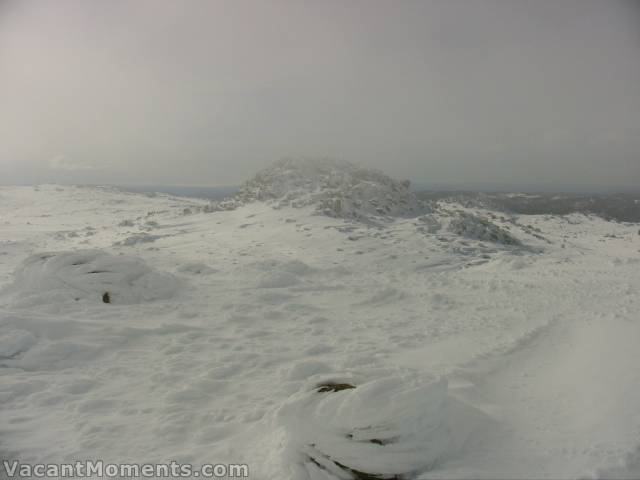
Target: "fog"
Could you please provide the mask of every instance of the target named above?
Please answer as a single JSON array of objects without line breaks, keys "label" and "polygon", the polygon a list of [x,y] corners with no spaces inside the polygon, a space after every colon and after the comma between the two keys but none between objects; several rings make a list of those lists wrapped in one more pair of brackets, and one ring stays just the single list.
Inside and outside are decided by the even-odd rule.
[{"label": "fog", "polygon": [[287,156],[331,156],[371,166],[419,182],[470,184],[624,186],[640,184],[640,10],[639,2],[575,0],[548,2],[520,1],[212,1],[4,1],[0,1],[0,183],[85,183],[219,185],[237,183],[271,161]]}]

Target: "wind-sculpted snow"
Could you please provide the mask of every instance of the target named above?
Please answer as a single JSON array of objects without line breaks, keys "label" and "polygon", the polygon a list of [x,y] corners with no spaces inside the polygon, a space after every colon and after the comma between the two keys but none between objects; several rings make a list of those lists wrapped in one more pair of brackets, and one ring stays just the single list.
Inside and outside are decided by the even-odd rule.
[{"label": "wind-sculpted snow", "polygon": [[[248,463],[251,477],[260,480],[531,478],[637,478],[640,389],[640,321],[640,265],[638,225],[607,221],[594,216],[509,215],[441,199],[428,212],[385,217],[363,213],[365,221],[314,214],[320,202],[298,209],[277,199],[250,201],[232,210],[207,213],[208,200],[130,194],[100,187],[0,187],[0,404],[0,457],[52,462],[98,458],[110,463],[161,463],[172,459],[190,463]],[[515,248],[513,238],[528,246]],[[153,242],[138,241],[156,234]]]},{"label": "wind-sculpted snow", "polygon": [[310,383],[280,408],[277,414],[277,423],[285,432],[285,462],[294,474],[289,478],[304,479],[376,478],[389,479],[425,471],[448,449],[451,440],[445,417],[447,402],[447,386],[444,380],[436,381],[413,377],[389,376],[359,384],[351,378],[330,377]]},{"label": "wind-sculpted snow", "polygon": [[44,253],[34,255],[26,259],[15,273],[15,280],[9,290],[18,293],[23,303],[46,303],[54,301],[86,300],[94,302],[121,304],[129,304],[171,298],[179,288],[179,283],[172,275],[155,271],[148,266],[143,260],[128,256],[115,256],[99,250],[79,250],[70,252]]},{"label": "wind-sculpted snow", "polygon": [[268,202],[276,208],[314,206],[316,213],[338,218],[357,219],[365,219],[369,217],[401,216],[418,213],[424,206],[409,189],[410,181],[397,181],[379,171],[358,167],[348,162],[325,159],[284,159],[261,171],[243,185],[233,198],[219,204],[220,208],[227,209],[257,201]]}]

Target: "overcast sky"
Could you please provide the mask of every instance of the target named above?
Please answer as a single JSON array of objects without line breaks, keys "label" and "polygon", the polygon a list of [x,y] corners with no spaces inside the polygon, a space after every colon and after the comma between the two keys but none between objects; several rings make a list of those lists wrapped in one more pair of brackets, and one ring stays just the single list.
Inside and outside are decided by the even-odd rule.
[{"label": "overcast sky", "polygon": [[611,0],[454,0],[432,1],[129,0],[0,0],[0,183],[63,182],[138,184],[236,184],[272,161],[286,156],[331,156],[383,169],[394,176],[429,182],[573,185],[640,185],[640,2]]}]

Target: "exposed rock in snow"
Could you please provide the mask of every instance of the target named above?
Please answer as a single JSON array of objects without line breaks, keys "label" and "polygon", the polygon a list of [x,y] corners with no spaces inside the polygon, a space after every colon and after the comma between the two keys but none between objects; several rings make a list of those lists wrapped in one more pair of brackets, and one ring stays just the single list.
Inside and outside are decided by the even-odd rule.
[{"label": "exposed rock in snow", "polygon": [[417,218],[417,230],[423,233],[432,234],[438,233],[442,227],[441,223],[432,215],[424,215]]},{"label": "exposed rock in snow", "polygon": [[522,243],[518,239],[513,236],[506,230],[486,219],[469,213],[459,212],[457,216],[450,221],[449,228],[453,232],[464,237],[506,245],[521,245]]},{"label": "exposed rock in snow", "polygon": [[[153,270],[141,259],[128,256],[114,256],[100,250],[81,250],[70,252],[46,253],[34,255],[26,259],[14,274],[14,284],[9,287],[9,291],[17,292],[25,303],[46,303],[55,299],[79,300],[84,299],[97,302],[120,304],[132,304],[172,297],[179,288],[179,283],[172,275]],[[104,298],[108,294],[108,302]]]},{"label": "exposed rock in snow", "polygon": [[409,189],[409,181],[397,181],[379,171],[357,167],[349,162],[327,159],[284,159],[261,171],[243,185],[234,197],[217,205],[218,209],[230,209],[255,201],[263,201],[271,203],[276,208],[287,206],[296,207],[315,206],[316,213],[338,218],[361,219],[372,217],[401,216],[418,213],[424,207]]},{"label": "exposed rock in snow", "polygon": [[146,233],[142,233],[140,234],[136,234],[132,235],[121,241],[115,243],[115,245],[129,246],[133,246],[146,243],[151,243],[162,237],[159,235],[154,235]]}]

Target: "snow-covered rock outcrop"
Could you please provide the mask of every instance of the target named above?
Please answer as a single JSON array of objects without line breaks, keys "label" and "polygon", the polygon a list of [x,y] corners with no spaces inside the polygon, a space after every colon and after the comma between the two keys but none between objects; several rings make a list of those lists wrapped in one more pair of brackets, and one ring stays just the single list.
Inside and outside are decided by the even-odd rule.
[{"label": "snow-covered rock outcrop", "polygon": [[522,246],[522,242],[504,227],[498,225],[482,215],[459,210],[458,205],[448,200],[440,202],[419,199],[410,189],[410,181],[398,181],[379,171],[360,167],[345,161],[330,159],[297,159],[281,159],[260,172],[243,184],[234,196],[212,205],[207,211],[231,210],[256,202],[264,202],[276,209],[286,207],[300,208],[309,207],[314,213],[335,218],[378,224],[401,218],[415,218],[418,231],[430,235],[438,234],[442,227],[459,237],[508,246]]},{"label": "snow-covered rock outcrop", "polygon": [[22,303],[49,303],[55,299],[71,301],[88,300],[87,301],[120,304],[132,304],[155,300],[171,298],[179,288],[179,281],[170,274],[156,271],[151,268],[141,259],[129,256],[115,256],[100,250],[80,250],[70,252],[42,253],[28,257],[16,270],[13,283],[7,291],[17,294]]},{"label": "snow-covered rock outcrop", "polygon": [[359,167],[345,161],[329,159],[283,159],[258,173],[244,184],[234,197],[218,204],[219,209],[229,209],[255,201],[265,201],[277,208],[288,206],[295,207],[315,206],[316,213],[338,218],[361,219],[372,217],[399,216],[418,214],[422,204],[409,189],[409,181],[397,181],[379,171]]},{"label": "snow-covered rock outcrop", "polygon": [[460,212],[451,220],[449,227],[452,232],[467,238],[501,244],[518,246],[522,245],[521,241],[507,231],[503,228],[493,223],[489,220],[476,215],[464,212]]},{"label": "snow-covered rock outcrop", "polygon": [[278,411],[277,420],[285,432],[285,463],[293,469],[289,478],[324,479],[369,478],[394,479],[421,472],[429,468],[451,445],[451,437],[446,421],[446,411],[448,400],[446,380],[426,381],[417,377],[389,376],[359,384],[350,380],[335,379],[310,385],[295,395]]}]

